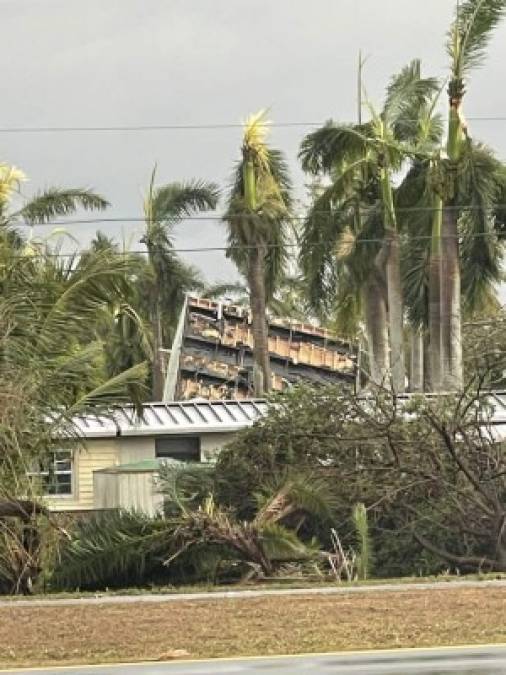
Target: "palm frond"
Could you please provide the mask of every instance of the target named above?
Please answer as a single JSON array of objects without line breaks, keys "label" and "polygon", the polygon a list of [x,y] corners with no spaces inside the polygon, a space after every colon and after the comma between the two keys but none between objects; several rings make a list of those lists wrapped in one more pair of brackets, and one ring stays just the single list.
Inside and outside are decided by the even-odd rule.
[{"label": "palm frond", "polygon": [[303,170],[314,175],[321,173],[329,173],[340,163],[352,164],[363,159],[370,145],[373,134],[372,124],[368,123],[360,125],[339,125],[330,120],[321,128],[309,134],[303,139],[299,153],[299,157],[301,161]]},{"label": "palm frond", "polygon": [[418,117],[417,112],[429,102],[440,87],[438,80],[434,78],[423,78],[421,74],[421,60],[415,59],[405,66],[397,75],[393,77],[387,89],[385,102],[382,117],[397,130],[396,139],[402,136],[402,140],[410,140],[405,132],[407,122],[412,116]]},{"label": "palm frond", "polygon": [[250,258],[250,247],[262,246],[266,248],[265,267],[265,280],[267,299],[272,297],[278,280],[283,275],[288,256],[286,245],[289,235],[288,230],[291,220],[292,197],[291,193],[292,187],[287,162],[281,152],[266,146],[261,180],[257,181],[257,208],[254,213],[247,207],[244,197],[244,173],[243,168],[244,158],[236,165],[231,183],[227,208],[223,218],[227,226],[228,257],[233,260],[241,274],[246,277]]},{"label": "palm frond", "polygon": [[461,256],[463,261],[462,270],[462,290],[467,310],[472,312],[489,297],[502,275],[503,246],[495,231],[494,208],[501,192],[502,165],[484,145],[468,143],[462,162],[460,186],[458,202],[470,207],[462,213],[460,220],[460,232],[462,236]]},{"label": "palm frond", "polygon": [[154,188],[149,203],[149,214],[146,221],[169,225],[172,225],[185,218],[200,212],[214,210],[217,205],[219,197],[219,189],[216,184],[201,180],[194,179],[184,182],[175,182]]},{"label": "palm frond", "polygon": [[335,292],[335,267],[337,263],[335,255],[336,246],[342,234],[349,225],[353,223],[354,211],[344,205],[334,207],[331,197],[333,193],[330,188],[315,200],[303,224],[300,245],[299,262],[308,290],[310,304],[317,311],[321,311],[328,303],[332,303]]},{"label": "palm frond", "polygon": [[53,333],[59,334],[64,324],[69,330],[71,325],[75,330],[87,331],[86,319],[116,298],[122,298],[124,286],[128,283],[127,272],[131,270],[131,262],[128,258],[115,255],[108,249],[80,261],[79,265],[74,268],[67,284],[61,288],[58,296],[45,314],[38,337],[41,346],[47,341],[51,342],[51,337]]},{"label": "palm frond", "polygon": [[506,0],[467,0],[458,6],[454,22],[448,35],[447,49],[453,64],[452,68],[455,77],[463,77],[472,69],[482,64],[493,32],[503,17],[506,10]]},{"label": "palm frond", "polygon": [[81,208],[87,211],[94,210],[104,210],[109,206],[109,202],[101,196],[88,189],[64,188],[50,188],[38,194],[34,197],[17,212],[10,217],[11,221],[19,218],[30,224],[45,223],[57,217],[69,215]]},{"label": "palm frond", "polygon": [[158,489],[164,498],[164,510],[166,514],[178,514],[192,508],[197,509],[214,491],[216,481],[214,465],[201,463],[192,464],[185,462],[168,461],[160,463]]},{"label": "palm frond", "polygon": [[133,385],[142,387],[146,381],[148,372],[146,363],[142,363],[134,366],[103,382],[93,390],[85,392],[80,398],[72,402],[68,407],[65,413],[67,417],[73,417],[78,415],[105,409],[107,411],[113,403],[119,404],[123,403],[127,403],[131,401],[131,397],[129,388]]},{"label": "palm frond", "polygon": [[262,110],[248,117],[244,125],[242,150],[244,158],[252,159],[257,170],[261,174],[270,172],[269,151],[266,141],[269,123],[266,118],[267,111]]},{"label": "palm frond", "polygon": [[216,282],[218,283],[207,286],[203,289],[203,293],[206,298],[213,299],[230,301],[236,304],[244,305],[248,303],[248,299],[247,295],[248,291],[246,285],[240,282]]},{"label": "palm frond", "polygon": [[0,216],[3,216],[5,210],[5,206],[8,204],[13,193],[19,190],[21,183],[27,180],[26,176],[23,171],[13,166],[1,163],[0,166]]},{"label": "palm frond", "polygon": [[261,528],[260,535],[260,542],[263,550],[268,559],[275,562],[300,561],[312,559],[318,556],[319,552],[319,548],[316,543],[309,545],[301,541],[293,531],[277,523],[269,523]]},{"label": "palm frond", "polygon": [[169,549],[169,542],[173,528],[169,521],[153,519],[135,512],[115,511],[97,514],[88,519],[80,520],[69,542],[63,543],[60,553],[60,561],[55,571],[52,581],[55,586],[61,588],[105,587],[118,585],[118,579],[123,583],[139,583],[145,578],[148,567],[162,569],[161,558]]}]

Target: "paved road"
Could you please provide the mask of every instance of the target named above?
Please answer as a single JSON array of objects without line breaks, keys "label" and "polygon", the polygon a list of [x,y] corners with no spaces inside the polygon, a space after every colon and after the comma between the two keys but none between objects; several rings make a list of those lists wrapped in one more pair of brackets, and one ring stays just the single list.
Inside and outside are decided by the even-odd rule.
[{"label": "paved road", "polygon": [[459,649],[409,650],[354,654],[334,654],[310,656],[228,660],[176,662],[166,664],[156,663],[133,665],[102,666],[22,671],[0,671],[28,675],[115,675],[248,675],[303,675],[309,673],[324,675],[442,675],[450,673],[461,675],[506,675],[506,646],[502,647],[478,647]]},{"label": "paved road", "polygon": [[462,580],[443,582],[427,582],[359,585],[353,586],[338,586],[280,589],[235,590],[188,593],[161,594],[144,593],[136,595],[97,595],[78,598],[44,598],[0,600],[0,607],[25,606],[72,606],[86,604],[109,604],[158,603],[201,600],[238,599],[256,598],[267,596],[341,595],[343,594],[424,591],[466,588],[506,587],[506,579],[477,581]]}]

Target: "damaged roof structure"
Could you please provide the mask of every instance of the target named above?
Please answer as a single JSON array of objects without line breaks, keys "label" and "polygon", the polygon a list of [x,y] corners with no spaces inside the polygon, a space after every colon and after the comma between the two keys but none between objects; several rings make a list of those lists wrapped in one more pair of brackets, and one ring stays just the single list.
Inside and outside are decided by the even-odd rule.
[{"label": "damaged roof structure", "polygon": [[[250,398],[253,394],[253,341],[250,312],[247,307],[223,303],[196,297],[186,297],[167,366],[164,401],[203,398],[213,400]],[[280,391],[301,380],[314,383],[347,383],[353,385],[356,371],[356,350],[350,343],[340,339],[325,329],[317,326],[283,319],[271,318],[269,322],[269,349],[272,375],[271,390]]]}]

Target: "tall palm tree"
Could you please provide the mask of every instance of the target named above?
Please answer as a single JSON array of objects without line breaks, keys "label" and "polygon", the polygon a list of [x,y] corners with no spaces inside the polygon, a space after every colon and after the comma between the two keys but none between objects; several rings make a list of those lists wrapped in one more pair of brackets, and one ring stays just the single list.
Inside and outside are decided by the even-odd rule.
[{"label": "tall palm tree", "polygon": [[255,368],[255,394],[260,395],[269,390],[271,381],[268,345],[268,330],[266,316],[266,306],[274,291],[276,283],[283,271],[286,257],[287,227],[290,219],[291,201],[291,187],[286,163],[281,153],[266,144],[267,125],[264,111],[247,119],[244,129],[241,157],[235,172],[224,220],[227,226],[229,248],[227,253],[247,280],[249,290],[252,319],[253,349]]},{"label": "tall palm tree", "polygon": [[[371,119],[364,123],[347,125],[330,123],[307,136],[302,143],[300,155],[304,169],[314,174],[325,174],[330,180],[330,184],[315,201],[305,224],[302,249],[302,264],[313,290],[313,297],[320,295],[326,284],[335,290],[335,282],[343,279],[353,287],[356,295],[361,294],[369,345],[371,380],[383,386],[391,375],[394,391],[403,392],[405,384],[405,371],[403,337],[403,297],[400,266],[400,234],[395,202],[394,177],[403,167],[407,159],[415,156],[419,130],[414,122],[437,90],[437,82],[432,78],[422,78],[419,61],[414,60],[395,77],[387,88],[385,103],[380,114],[368,104]],[[366,242],[371,239],[378,240],[371,244]]]},{"label": "tall palm tree", "polygon": [[[465,92],[465,83],[472,69],[481,64],[493,31],[503,16],[506,9],[506,0],[467,0],[462,4],[457,4],[456,16],[448,36],[447,48],[450,59],[450,79],[448,87],[448,102],[449,110],[446,146],[443,160],[438,162],[441,181],[434,201],[435,213],[433,229],[430,292],[435,304],[439,298],[440,312],[440,336],[434,323],[431,341],[440,340],[441,352],[441,381],[436,384],[444,389],[460,389],[463,385],[462,349],[461,338],[461,276],[459,256],[459,229],[460,203],[459,176],[463,163],[470,160],[470,143],[467,125],[462,114],[462,104]],[[490,204],[478,202],[472,206],[479,208],[466,214],[467,221],[482,217]]]},{"label": "tall palm tree", "polygon": [[[427,360],[425,368],[425,384],[427,388],[438,391],[451,386],[443,377],[441,305],[441,278],[444,270],[441,243],[442,210],[441,203],[445,168],[438,152],[434,157],[416,161],[397,191],[399,218],[406,235],[403,247],[403,275],[408,318],[414,332],[424,336]],[[459,167],[456,203],[469,206],[460,213],[458,222],[459,242],[459,265],[461,289],[464,316],[473,316],[479,308],[496,304],[497,284],[501,281],[501,264],[503,252],[500,210],[495,207],[503,202],[503,195],[506,188],[506,173],[503,165],[485,145],[469,140]]]},{"label": "tall palm tree", "polygon": [[219,193],[218,188],[215,184],[197,180],[182,182],[173,182],[159,186],[155,186],[156,166],[152,173],[149,189],[144,201],[145,232],[142,241],[146,244],[151,274],[144,280],[148,301],[153,340],[152,397],[154,401],[162,399],[164,385],[162,348],[170,343],[170,327],[174,326],[186,292],[199,285],[198,275],[194,269],[183,262],[174,251],[173,236],[175,226],[196,213],[217,208]]}]

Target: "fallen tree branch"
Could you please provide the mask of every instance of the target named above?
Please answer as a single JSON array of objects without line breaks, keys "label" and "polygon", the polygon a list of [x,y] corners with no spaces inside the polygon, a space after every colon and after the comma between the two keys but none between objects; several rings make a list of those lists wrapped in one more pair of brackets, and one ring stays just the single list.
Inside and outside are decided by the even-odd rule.
[{"label": "fallen tree branch", "polygon": [[11,517],[16,517],[21,519],[25,522],[29,522],[33,518],[38,515],[44,515],[49,517],[49,510],[41,504],[30,500],[5,500],[0,502],[0,518]]},{"label": "fallen tree branch", "polygon": [[506,572],[506,564],[496,560],[487,557],[469,556],[460,556],[449,552],[435,545],[431,542],[415,531],[413,531],[413,535],[416,541],[425,549],[447,561],[464,566],[481,569],[484,567],[490,568],[490,571]]}]

